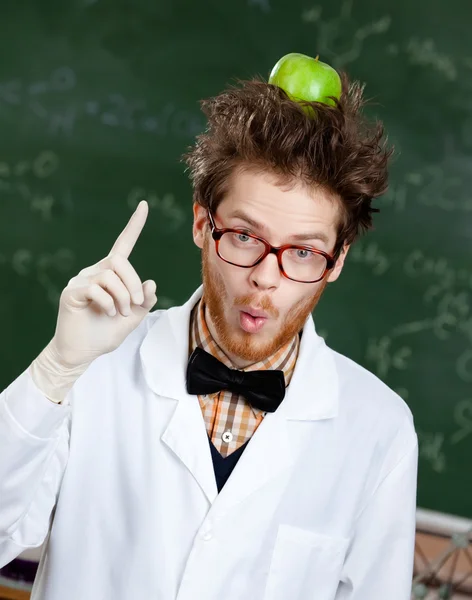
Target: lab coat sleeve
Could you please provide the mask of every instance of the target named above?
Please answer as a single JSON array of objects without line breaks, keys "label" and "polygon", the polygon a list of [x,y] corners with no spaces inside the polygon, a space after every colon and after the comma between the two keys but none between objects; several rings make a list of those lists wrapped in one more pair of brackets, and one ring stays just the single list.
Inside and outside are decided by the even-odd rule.
[{"label": "lab coat sleeve", "polygon": [[69,448],[69,424],[71,407],[67,404],[59,405],[48,400],[36,386],[27,369],[0,394],[0,568],[8,563],[27,548],[40,546],[48,534],[51,516],[57,497],[67,461]]},{"label": "lab coat sleeve", "polygon": [[334,600],[409,600],[411,596],[415,541],[418,441],[416,433],[409,448],[390,472],[381,481],[357,519],[354,534],[345,560],[341,582]]}]

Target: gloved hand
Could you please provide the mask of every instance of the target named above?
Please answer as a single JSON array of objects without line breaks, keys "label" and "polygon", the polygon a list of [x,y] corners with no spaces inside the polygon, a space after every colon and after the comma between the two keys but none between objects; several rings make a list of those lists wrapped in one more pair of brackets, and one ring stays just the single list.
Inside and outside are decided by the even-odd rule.
[{"label": "gloved hand", "polygon": [[145,224],[148,213],[148,203],[142,200],[108,255],[97,263],[80,271],[78,275],[71,279],[61,295],[55,334],[48,345],[33,363],[30,371],[37,386],[53,401],[60,402],[75,381],[96,358],[117,348],[145,317],[157,301],[155,281],[149,280],[142,283],[128,258]]}]

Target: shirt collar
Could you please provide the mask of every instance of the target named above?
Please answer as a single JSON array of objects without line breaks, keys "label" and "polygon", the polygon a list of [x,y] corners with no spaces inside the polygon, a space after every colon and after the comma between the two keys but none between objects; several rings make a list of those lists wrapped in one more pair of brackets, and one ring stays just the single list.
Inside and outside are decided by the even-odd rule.
[{"label": "shirt collar", "polygon": [[[219,360],[229,368],[236,368],[235,366],[219,346],[213,338],[206,323],[205,312],[205,305],[203,299],[200,299],[191,311],[190,322],[189,350],[190,355],[196,347],[200,347],[212,355]],[[250,365],[240,370],[247,371],[264,370],[268,369],[277,370],[282,370],[285,378],[285,385],[288,386],[292,377],[297,359],[300,341],[300,336],[296,335],[293,339],[288,342],[268,358]],[[260,415],[262,411],[253,407],[251,408],[256,416]],[[205,405],[211,395],[200,400]]]}]

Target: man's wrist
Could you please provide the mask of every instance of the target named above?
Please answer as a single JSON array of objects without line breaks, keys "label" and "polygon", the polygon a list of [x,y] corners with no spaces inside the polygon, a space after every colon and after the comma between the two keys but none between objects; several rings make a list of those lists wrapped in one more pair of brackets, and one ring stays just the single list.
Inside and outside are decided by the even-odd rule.
[{"label": "man's wrist", "polygon": [[76,381],[85,371],[91,363],[87,363],[76,366],[68,366],[62,362],[55,348],[53,341],[51,341],[31,364],[29,370],[31,376],[35,384],[42,393],[52,402],[57,404],[61,404]]}]

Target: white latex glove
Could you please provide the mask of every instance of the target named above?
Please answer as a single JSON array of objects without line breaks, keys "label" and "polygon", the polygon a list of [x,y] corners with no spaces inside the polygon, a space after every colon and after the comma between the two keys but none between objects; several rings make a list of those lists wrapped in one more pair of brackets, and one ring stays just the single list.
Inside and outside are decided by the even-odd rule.
[{"label": "white latex glove", "polygon": [[147,219],[148,204],[142,200],[108,255],[97,263],[80,271],[78,275],[70,280],[60,297],[58,317],[54,337],[31,366],[31,373],[36,384],[53,401],[60,402],[75,381],[96,358],[117,348],[145,317],[157,301],[155,281],[149,280],[143,284],[128,259]]}]

